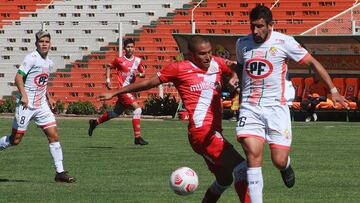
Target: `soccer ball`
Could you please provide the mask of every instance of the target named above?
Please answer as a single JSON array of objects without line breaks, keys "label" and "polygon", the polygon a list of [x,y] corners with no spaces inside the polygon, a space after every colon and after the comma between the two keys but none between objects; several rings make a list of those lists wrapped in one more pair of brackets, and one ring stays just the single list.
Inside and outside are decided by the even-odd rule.
[{"label": "soccer ball", "polygon": [[171,174],[170,181],[170,186],[173,191],[177,194],[180,195],[187,195],[192,193],[197,189],[198,185],[198,177],[195,171],[190,168],[186,167],[181,167],[177,169]]}]

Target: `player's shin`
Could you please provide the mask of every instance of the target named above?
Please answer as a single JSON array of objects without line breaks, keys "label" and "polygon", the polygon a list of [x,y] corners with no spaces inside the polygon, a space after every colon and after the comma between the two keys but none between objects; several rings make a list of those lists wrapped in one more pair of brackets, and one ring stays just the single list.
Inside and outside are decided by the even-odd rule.
[{"label": "player's shin", "polygon": [[141,136],[140,129],[141,131],[140,126],[140,120],[142,112],[142,109],[140,108],[138,108],[133,111],[133,117],[132,122],[134,131],[134,135],[136,139],[137,138]]},{"label": "player's shin", "polygon": [[60,173],[64,171],[63,162],[63,155],[61,146],[59,142],[54,142],[49,144],[50,153],[53,159],[57,174],[58,173]]},{"label": "player's shin", "polygon": [[244,203],[250,203],[250,198],[248,194],[247,172],[247,165],[246,160],[244,160],[234,168],[233,175],[234,173],[234,186],[237,193],[241,202]]},{"label": "player's shin", "polygon": [[10,139],[10,135],[6,136],[4,136],[0,138],[0,151],[1,151],[11,146]]},{"label": "player's shin", "polygon": [[108,111],[110,112],[105,112],[104,114],[97,118],[97,124],[100,124],[109,120],[115,118],[119,116],[119,114],[118,114],[113,111]]},{"label": "player's shin", "polygon": [[219,199],[221,195],[229,186],[223,186],[221,185],[215,180],[211,186],[210,186],[205,194],[204,199],[203,197],[202,203],[216,203],[218,199]]},{"label": "player's shin", "polygon": [[247,171],[247,176],[249,195],[251,203],[262,203],[262,199],[263,181],[262,172],[261,167],[249,167]]}]

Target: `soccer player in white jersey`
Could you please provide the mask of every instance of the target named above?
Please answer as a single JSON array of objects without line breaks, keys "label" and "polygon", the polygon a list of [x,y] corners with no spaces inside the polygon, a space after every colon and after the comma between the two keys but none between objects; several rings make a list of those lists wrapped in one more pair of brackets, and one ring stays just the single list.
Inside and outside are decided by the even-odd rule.
[{"label": "soccer player in white jersey", "polygon": [[246,173],[246,162],[243,158],[223,136],[221,121],[222,117],[221,98],[222,75],[237,76],[227,65],[231,63],[218,57],[212,56],[212,48],[210,43],[207,39],[200,36],[194,36],[189,41],[190,58],[187,60],[170,64],[165,67],[153,77],[148,80],[126,86],[115,92],[111,93],[101,94],[98,98],[101,100],[106,100],[123,93],[139,91],[149,89],[157,86],[162,83],[173,82],[176,88],[179,92],[180,96],[189,115],[188,136],[190,144],[195,152],[203,157],[210,171],[215,175],[216,179],[213,184],[209,187],[202,201],[204,203],[208,203],[217,202],[221,195],[233,182],[233,173],[235,181],[234,185],[241,202],[250,202],[247,194]]},{"label": "soccer player in white jersey", "polygon": [[26,56],[15,77],[15,83],[19,91],[17,96],[15,117],[13,122],[11,135],[0,138],[0,151],[12,146],[18,145],[26,131],[30,121],[34,120],[37,125],[42,128],[48,139],[50,152],[56,169],[55,181],[70,183],[75,182],[75,179],[64,170],[63,163],[63,155],[56,124],[55,118],[48,104],[53,108],[55,107],[55,101],[49,97],[47,90],[47,84],[49,75],[53,68],[53,62],[48,57],[48,52],[51,46],[51,38],[49,33],[45,31],[40,31],[35,34],[36,40],[35,44],[37,49]]},{"label": "soccer player in white jersey", "polygon": [[242,69],[239,71],[242,82],[242,99],[236,131],[238,140],[241,144],[247,156],[248,169],[247,170],[247,178],[249,186],[249,195],[252,203],[262,203],[262,198],[263,180],[261,167],[262,163],[262,157],[265,141],[270,145],[271,156],[273,164],[280,170],[285,185],[290,188],[295,184],[295,175],[290,164],[290,159],[289,155],[292,138],[291,123],[290,115],[286,97],[286,87],[290,87],[286,81],[287,71],[287,60],[291,59],[299,63],[303,63],[307,65],[320,76],[330,89],[334,101],[340,102],[343,106],[347,107],[347,102],[338,92],[327,72],[319,62],[315,59],[292,37],[273,31],[273,27],[272,14],[269,8],[260,5],[254,8],[250,14],[250,21],[252,34],[239,38],[236,44],[236,50],[238,66]]}]

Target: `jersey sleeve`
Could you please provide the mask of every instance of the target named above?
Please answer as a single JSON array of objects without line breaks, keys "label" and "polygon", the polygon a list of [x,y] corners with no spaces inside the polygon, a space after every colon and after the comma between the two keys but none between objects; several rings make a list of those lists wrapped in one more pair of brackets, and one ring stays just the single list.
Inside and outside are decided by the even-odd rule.
[{"label": "jersey sleeve", "polygon": [[119,64],[120,61],[118,60],[121,58],[117,57],[109,64],[111,65],[111,69],[118,69],[119,67],[120,62]]},{"label": "jersey sleeve", "polygon": [[244,64],[244,60],[242,51],[243,47],[242,42],[242,38],[239,38],[236,43],[236,55],[237,63],[240,64]]},{"label": "jersey sleeve", "polygon": [[178,65],[177,63],[173,63],[164,67],[161,71],[157,73],[157,75],[162,82],[165,83],[169,82],[173,82],[177,79],[178,71]]},{"label": "jersey sleeve", "polygon": [[310,55],[307,50],[300,45],[293,37],[290,37],[285,43],[285,49],[287,56],[291,58],[295,61],[299,63],[303,63],[302,62],[306,57],[310,56]]},{"label": "jersey sleeve", "polygon": [[35,62],[35,58],[33,57],[31,56],[33,55],[30,55],[26,56],[23,62],[20,66],[18,70],[18,73],[24,76],[25,77],[33,67]]},{"label": "jersey sleeve", "polygon": [[223,59],[219,57],[217,57],[217,61],[223,74],[228,75],[228,76],[232,75],[233,72],[230,67],[228,67],[225,63],[224,59]]},{"label": "jersey sleeve", "polygon": [[144,73],[145,71],[143,65],[142,60],[140,60],[137,70],[139,73]]}]

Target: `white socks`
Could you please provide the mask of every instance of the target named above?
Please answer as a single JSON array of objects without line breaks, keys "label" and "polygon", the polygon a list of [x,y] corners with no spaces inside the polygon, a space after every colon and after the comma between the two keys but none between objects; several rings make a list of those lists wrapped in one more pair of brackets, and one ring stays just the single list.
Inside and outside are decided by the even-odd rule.
[{"label": "white socks", "polygon": [[1,151],[11,146],[10,140],[10,136],[2,136],[4,137],[0,138],[0,151]]},{"label": "white socks", "polygon": [[248,167],[247,173],[248,187],[251,203],[262,203],[262,199],[263,181],[262,172],[261,167],[250,167],[249,169]]},{"label": "white socks", "polygon": [[291,160],[290,161],[290,156],[288,156],[287,164],[285,168],[286,169],[290,166]]},{"label": "white socks", "polygon": [[59,142],[54,142],[49,144],[50,153],[53,159],[55,166],[57,174],[58,173],[60,173],[64,171],[63,164],[63,157],[62,150],[61,146]]}]

